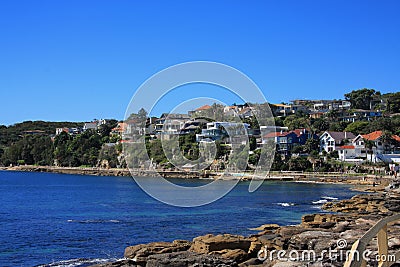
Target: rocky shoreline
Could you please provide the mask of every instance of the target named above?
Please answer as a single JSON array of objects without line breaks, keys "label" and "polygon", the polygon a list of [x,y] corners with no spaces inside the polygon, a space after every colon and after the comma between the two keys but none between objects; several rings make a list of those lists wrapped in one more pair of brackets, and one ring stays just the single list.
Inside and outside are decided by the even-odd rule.
[{"label": "rocky shoreline", "polygon": [[387,185],[392,180],[392,176],[385,175],[381,175],[350,173],[336,173],[332,172],[328,173],[310,172],[270,172],[267,177],[254,177],[252,172],[238,173],[227,175],[221,172],[209,171],[200,171],[167,170],[163,169],[151,170],[147,170],[139,169],[131,170],[124,168],[109,168],[87,167],[68,167],[46,166],[24,165],[9,167],[0,167],[0,170],[12,171],[35,172],[42,172],[66,174],[81,175],[108,176],[124,176],[129,177],[133,176],[156,177],[162,176],[166,178],[178,178],[189,179],[198,178],[221,179],[231,180],[232,179],[246,180],[257,179],[279,181],[313,182],[318,183],[340,183],[356,185],[363,185],[382,184]]},{"label": "rocky shoreline", "polygon": [[[124,259],[117,262],[95,265],[97,267],[105,267],[118,266],[122,267],[141,266],[151,267],[182,266],[282,266],[343,266],[346,259],[343,255],[350,250],[352,244],[374,225],[381,218],[400,212],[400,191],[394,190],[387,192],[383,190],[383,186],[371,187],[366,188],[369,193],[357,195],[347,200],[329,202],[324,204],[323,209],[336,213],[303,215],[301,224],[293,226],[281,226],[274,224],[263,225],[256,229],[258,233],[247,237],[243,236],[226,234],[220,235],[207,235],[196,237],[192,241],[184,240],[176,240],[172,242],[156,242],[126,247],[124,255]],[[396,222],[389,225],[389,253],[393,254],[400,249],[400,222]],[[302,252],[312,250],[320,257],[305,258],[293,258],[293,253],[287,254],[291,251],[297,251],[297,256]],[[377,252],[377,247],[374,241],[367,246],[372,252],[368,266],[378,266],[374,257]],[[286,256],[280,257],[274,256],[273,250],[286,252]],[[323,251],[340,251],[334,258],[328,254],[324,254]],[[264,251],[269,251],[264,255]]]}]

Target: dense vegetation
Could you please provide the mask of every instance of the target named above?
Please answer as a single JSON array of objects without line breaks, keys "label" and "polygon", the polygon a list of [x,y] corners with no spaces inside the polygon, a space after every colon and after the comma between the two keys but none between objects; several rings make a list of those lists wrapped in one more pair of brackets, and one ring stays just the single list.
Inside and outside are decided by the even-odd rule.
[{"label": "dense vegetation", "polygon": [[[51,165],[56,164],[62,166],[97,166],[104,159],[108,161],[110,167],[116,167],[118,164],[117,156],[121,150],[121,145],[109,146],[104,144],[119,142],[119,136],[110,136],[111,129],[115,127],[117,122],[116,120],[110,120],[105,124],[100,126],[98,131],[89,130],[74,136],[64,132],[52,138],[50,134],[54,135],[55,127],[82,127],[84,123],[64,122],[45,122],[41,121],[33,122],[26,122],[7,127],[1,127],[1,131],[0,164],[6,166],[20,164]],[[31,131],[32,129],[44,131],[43,133],[27,134],[26,131]]]}]

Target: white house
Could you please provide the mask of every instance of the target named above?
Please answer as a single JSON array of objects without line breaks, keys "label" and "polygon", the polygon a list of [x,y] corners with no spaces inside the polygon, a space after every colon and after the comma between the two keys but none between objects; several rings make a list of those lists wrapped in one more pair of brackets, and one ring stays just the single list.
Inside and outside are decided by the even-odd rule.
[{"label": "white house", "polygon": [[324,150],[329,153],[338,149],[336,148],[339,147],[351,142],[351,140],[355,138],[354,134],[350,132],[341,132],[325,131],[320,137],[320,148],[322,152]]},{"label": "white house", "polygon": [[[373,162],[382,161],[395,161],[391,158],[398,158],[396,155],[397,151],[396,151],[398,147],[392,143],[391,143],[386,140],[384,140],[383,135],[384,135],[383,131],[376,131],[371,133],[363,135],[359,135],[352,141],[361,148],[362,148],[366,156],[366,159]],[[400,142],[400,137],[396,135],[391,136],[394,142]]]},{"label": "white house", "polygon": [[96,121],[94,122],[89,122],[85,123],[83,127],[83,131],[90,130],[90,129],[95,130],[97,130],[98,126],[98,122]]},{"label": "white house", "polygon": [[206,124],[207,128],[202,130],[202,134],[196,134],[196,141],[199,142],[206,141],[206,142],[218,140],[222,139],[225,137],[230,135],[231,138],[235,137],[239,137],[245,135],[247,136],[248,130],[250,125],[246,123],[226,122],[210,122]]},{"label": "white house", "polygon": [[157,120],[156,121],[156,126],[155,124],[156,133],[161,134],[180,134],[181,129],[183,129],[185,125],[186,122],[190,120],[189,116],[185,114],[164,114]]}]

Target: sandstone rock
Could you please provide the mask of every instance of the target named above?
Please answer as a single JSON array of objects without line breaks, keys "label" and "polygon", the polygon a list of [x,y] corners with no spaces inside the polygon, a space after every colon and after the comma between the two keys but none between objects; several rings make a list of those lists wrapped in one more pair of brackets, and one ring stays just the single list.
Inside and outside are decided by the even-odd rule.
[{"label": "sandstone rock", "polygon": [[348,229],[348,227],[350,223],[348,221],[344,221],[342,222],[338,222],[335,227],[332,228],[332,231],[336,233],[340,233],[343,232]]},{"label": "sandstone rock", "polygon": [[250,228],[249,230],[259,231],[274,230],[279,228],[280,226],[277,224],[266,224],[262,225],[256,228]]},{"label": "sandstone rock", "polygon": [[391,249],[399,249],[400,247],[400,239],[396,237],[392,237],[394,238],[390,238],[388,241],[388,247]]},{"label": "sandstone rock", "polygon": [[248,255],[251,257],[256,257],[257,255],[257,254],[262,247],[262,243],[257,239],[257,240],[251,242],[248,252]]},{"label": "sandstone rock", "polygon": [[304,250],[310,250],[314,249],[319,251],[330,247],[336,239],[335,233],[324,231],[307,231],[302,233],[295,235],[289,240],[289,249]]},{"label": "sandstone rock", "polygon": [[218,257],[211,255],[204,255],[193,252],[185,251],[168,253],[153,255],[149,256],[147,262],[146,267],[168,267],[197,266],[212,267],[216,266],[225,267],[234,267],[238,265],[235,261]]},{"label": "sandstone rock", "polygon": [[239,264],[238,266],[240,267],[257,266],[265,266],[262,261],[261,261],[256,258],[252,258],[244,262]]},{"label": "sandstone rock", "polygon": [[139,264],[143,264],[147,262],[147,257],[154,254],[158,254],[175,252],[188,250],[191,246],[191,242],[182,240],[176,240],[172,242],[156,242],[127,247],[125,250],[124,257],[130,259],[132,259]]},{"label": "sandstone rock", "polygon": [[288,227],[281,228],[279,232],[283,239],[288,239],[292,237],[292,236],[303,232],[309,230],[301,226],[286,226]]},{"label": "sandstone rock", "polygon": [[223,234],[225,235],[207,235],[198,237],[193,239],[193,243],[189,251],[200,253],[208,253],[214,251],[218,251],[226,249],[241,249],[247,252],[250,248],[251,242],[256,240],[255,238],[253,239],[247,238],[243,236],[237,235]]},{"label": "sandstone rock", "polygon": [[336,225],[336,223],[332,222],[324,222],[320,224],[319,223],[319,227],[325,229],[329,229]]},{"label": "sandstone rock", "polygon": [[218,251],[214,251],[209,253],[209,255],[213,255],[227,259],[229,259],[233,260],[238,263],[239,263],[243,262],[249,258],[248,253],[241,249],[223,249],[225,250]]}]

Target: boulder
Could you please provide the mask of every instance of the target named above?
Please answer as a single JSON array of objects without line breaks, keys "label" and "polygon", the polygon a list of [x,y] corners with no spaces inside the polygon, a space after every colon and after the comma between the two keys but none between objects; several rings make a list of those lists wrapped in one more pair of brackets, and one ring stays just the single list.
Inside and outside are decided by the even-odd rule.
[{"label": "boulder", "polygon": [[266,224],[262,225],[256,228],[249,228],[249,230],[260,231],[274,230],[279,228],[281,227],[277,224]]},{"label": "boulder", "polygon": [[243,262],[249,258],[248,253],[241,249],[223,249],[225,250],[218,251],[214,251],[209,253],[209,255],[213,255],[227,259],[229,259],[233,260],[238,263],[239,263]]},{"label": "boulder", "polygon": [[243,236],[237,235],[223,234],[225,235],[207,235],[198,237],[193,239],[193,242],[190,251],[198,253],[209,253],[213,251],[218,251],[226,249],[240,249],[248,253],[251,243],[257,239],[255,238],[247,238]]},{"label": "boulder", "polygon": [[176,240],[172,242],[155,242],[146,244],[142,244],[128,247],[125,250],[124,257],[133,260],[137,263],[142,265],[147,262],[147,257],[151,255],[175,252],[188,250],[191,246],[191,242],[184,240]]},{"label": "boulder", "polygon": [[325,231],[307,231],[293,236],[289,241],[289,249],[302,250],[311,250],[313,249],[318,251],[329,248],[332,244],[336,242],[336,237],[334,233]]}]

